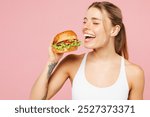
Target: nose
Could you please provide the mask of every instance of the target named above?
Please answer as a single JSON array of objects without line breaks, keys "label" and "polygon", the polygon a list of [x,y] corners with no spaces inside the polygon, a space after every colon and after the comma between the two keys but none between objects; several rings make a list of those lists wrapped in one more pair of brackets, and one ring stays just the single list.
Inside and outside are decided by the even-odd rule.
[{"label": "nose", "polygon": [[91,25],[90,22],[87,22],[83,24],[83,32],[87,30],[90,30],[91,29]]},{"label": "nose", "polygon": [[83,28],[85,28],[89,29],[91,26],[89,22],[86,22],[83,26]]}]

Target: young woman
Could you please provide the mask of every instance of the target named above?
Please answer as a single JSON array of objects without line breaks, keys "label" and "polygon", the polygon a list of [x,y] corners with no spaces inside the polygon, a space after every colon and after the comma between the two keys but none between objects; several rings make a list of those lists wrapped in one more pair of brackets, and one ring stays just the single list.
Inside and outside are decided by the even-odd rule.
[{"label": "young woman", "polygon": [[113,4],[109,2],[95,2],[91,5],[90,5],[85,15],[83,23],[83,33],[85,37],[84,42],[85,47],[94,50],[86,54],[80,55],[69,55],[62,60],[57,66],[57,64],[62,56],[62,54],[58,54],[54,53],[50,46],[49,52],[50,56],[44,69],[39,77],[35,83],[32,89],[30,99],[51,99],[59,90],[63,85],[68,78],[69,78],[72,84],[72,99],[91,99],[96,100],[105,99],[103,100],[109,99],[130,100],[143,99],[144,81],[144,73],[142,69],[138,66],[128,61],[128,56],[125,29],[124,25],[122,21],[122,16],[121,12],[119,8]]}]

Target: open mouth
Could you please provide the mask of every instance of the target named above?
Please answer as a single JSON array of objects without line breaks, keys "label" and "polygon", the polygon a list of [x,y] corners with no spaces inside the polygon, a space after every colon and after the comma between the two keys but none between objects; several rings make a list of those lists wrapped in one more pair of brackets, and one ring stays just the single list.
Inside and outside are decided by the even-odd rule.
[{"label": "open mouth", "polygon": [[94,38],[97,36],[90,34],[84,34],[85,39],[89,39]]},{"label": "open mouth", "polygon": [[84,34],[85,40],[85,42],[88,42],[93,40],[96,36],[92,34]]}]

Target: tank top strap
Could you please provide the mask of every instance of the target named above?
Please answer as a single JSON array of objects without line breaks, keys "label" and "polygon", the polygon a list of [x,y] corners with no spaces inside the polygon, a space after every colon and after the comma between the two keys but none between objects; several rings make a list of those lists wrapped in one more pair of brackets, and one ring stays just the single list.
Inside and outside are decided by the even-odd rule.
[{"label": "tank top strap", "polygon": [[125,61],[124,57],[121,57],[121,63],[120,76],[121,80],[127,85],[125,86],[128,86],[126,73],[125,66]]},{"label": "tank top strap", "polygon": [[125,66],[124,57],[121,57],[121,66],[120,71],[122,74],[125,70]]},{"label": "tank top strap", "polygon": [[85,53],[82,59],[81,63],[77,72],[75,76],[76,78],[79,74],[79,76],[82,75],[83,75],[86,62],[86,60],[88,53]]},{"label": "tank top strap", "polygon": [[85,54],[82,61],[82,66],[85,66],[88,53],[85,53]]}]

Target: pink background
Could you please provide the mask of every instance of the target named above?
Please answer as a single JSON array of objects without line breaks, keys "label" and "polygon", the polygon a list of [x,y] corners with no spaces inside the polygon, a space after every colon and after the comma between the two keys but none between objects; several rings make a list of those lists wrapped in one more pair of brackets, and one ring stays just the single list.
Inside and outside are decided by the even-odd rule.
[{"label": "pink background", "polygon": [[[31,0],[0,0],[0,99],[28,99],[32,85],[40,73],[46,62],[48,57],[48,48],[50,40],[53,39],[54,35],[64,30],[71,29],[75,31],[80,39],[84,38],[83,37],[81,31],[84,14],[87,8],[94,0]],[[150,93],[147,92],[150,90],[150,71],[149,73],[150,65],[150,44],[150,17],[149,13],[150,9],[150,0],[109,0],[120,7],[122,11],[124,18],[124,23],[126,27],[128,41],[128,45],[130,57],[131,61],[139,65],[144,69],[145,73],[145,84],[144,99],[150,99]],[[63,87],[59,92],[53,99],[71,99],[71,84],[67,81]],[[81,47],[76,53],[82,53],[87,50]]]}]

